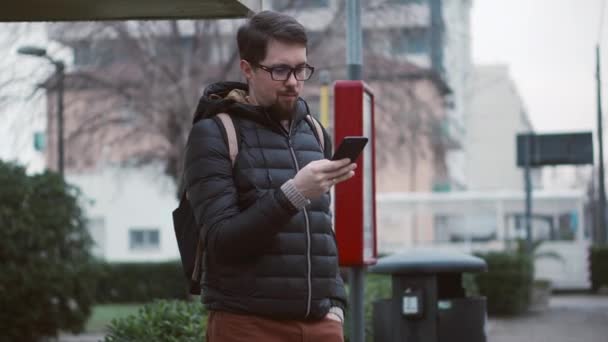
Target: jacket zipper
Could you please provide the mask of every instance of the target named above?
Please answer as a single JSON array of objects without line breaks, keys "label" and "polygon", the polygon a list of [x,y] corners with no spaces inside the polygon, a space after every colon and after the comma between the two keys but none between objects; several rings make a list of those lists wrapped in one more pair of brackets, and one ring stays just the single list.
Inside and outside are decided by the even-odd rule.
[{"label": "jacket zipper", "polygon": [[[307,305],[305,317],[306,319],[310,315],[312,296],[312,291],[311,268],[311,242],[310,223],[308,213],[306,208],[303,208],[304,215],[306,224],[307,244],[307,278],[308,292]],[[300,170],[294,150],[292,144],[291,139],[291,135],[293,124],[293,119],[289,128],[288,137],[288,144],[292,158],[294,162],[297,172]]]}]

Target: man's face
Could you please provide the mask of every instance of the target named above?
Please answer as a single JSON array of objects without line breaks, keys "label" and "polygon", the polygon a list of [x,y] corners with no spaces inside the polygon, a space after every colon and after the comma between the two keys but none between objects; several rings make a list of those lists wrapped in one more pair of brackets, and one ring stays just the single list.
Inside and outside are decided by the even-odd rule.
[{"label": "man's face", "polygon": [[[282,119],[288,119],[292,117],[299,94],[303,88],[303,81],[297,81],[292,72],[288,79],[284,81],[273,80],[270,72],[264,70],[256,65],[252,65],[245,61],[241,61],[241,67],[243,72],[247,78],[249,83],[249,94],[258,105],[270,108],[280,115]],[[271,68],[280,66],[292,68],[306,64],[307,60],[306,53],[306,46],[298,44],[287,44],[271,39],[268,43],[266,57],[258,63],[265,67]]]}]

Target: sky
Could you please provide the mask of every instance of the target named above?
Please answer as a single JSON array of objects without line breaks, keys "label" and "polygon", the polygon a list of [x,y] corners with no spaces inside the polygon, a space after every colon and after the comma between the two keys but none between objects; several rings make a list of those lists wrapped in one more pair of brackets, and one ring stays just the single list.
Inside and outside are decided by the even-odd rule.
[{"label": "sky", "polygon": [[[473,57],[475,64],[507,64],[536,131],[544,132],[593,130],[596,125],[595,47],[597,43],[600,19],[601,0],[473,0],[473,8],[471,13]],[[601,59],[603,66],[603,110],[607,112],[608,70],[608,19],[604,13],[601,47],[605,50]]]}]

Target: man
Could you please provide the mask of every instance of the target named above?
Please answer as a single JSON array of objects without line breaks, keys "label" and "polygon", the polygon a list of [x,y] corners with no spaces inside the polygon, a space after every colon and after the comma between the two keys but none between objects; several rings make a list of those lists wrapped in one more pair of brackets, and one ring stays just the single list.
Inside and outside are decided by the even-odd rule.
[{"label": "man", "polygon": [[[315,69],[307,64],[307,36],[303,26],[287,15],[269,11],[257,13],[238,30],[237,41],[241,59],[240,68],[248,84],[229,82],[214,84],[206,89],[197,109],[196,122],[189,136],[185,160],[185,181],[188,197],[198,224],[202,225],[206,243],[202,284],[202,300],[209,312],[207,339],[212,342],[261,341],[343,341],[344,308],[346,304],[344,285],[339,273],[337,250],[331,224],[329,191],[332,186],[353,177],[356,166],[348,160],[330,161],[331,149],[326,131],[321,138],[306,118],[308,107],[298,94]],[[239,141],[239,152],[232,165],[225,131],[215,114],[227,112],[234,120]],[[325,150],[321,148],[320,140],[325,140]]]}]

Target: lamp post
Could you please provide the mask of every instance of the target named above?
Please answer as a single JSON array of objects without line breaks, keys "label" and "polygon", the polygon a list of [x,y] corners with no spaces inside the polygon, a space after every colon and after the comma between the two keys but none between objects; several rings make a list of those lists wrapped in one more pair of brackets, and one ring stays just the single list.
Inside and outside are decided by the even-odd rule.
[{"label": "lamp post", "polygon": [[58,169],[59,174],[63,177],[64,175],[64,128],[63,107],[64,77],[65,65],[63,61],[52,58],[47,54],[46,49],[34,46],[23,46],[16,51],[20,54],[43,58],[44,58],[54,65],[55,69],[56,86],[57,94],[57,129]]},{"label": "lamp post", "polygon": [[596,77],[597,99],[597,130],[599,154],[599,176],[598,174],[599,180],[599,200],[598,206],[599,213],[598,217],[599,225],[597,225],[598,230],[596,234],[596,243],[603,245],[608,243],[608,239],[606,203],[605,177],[604,162],[603,130],[602,105],[601,86],[602,82],[601,78],[600,61],[600,46],[596,45]]}]

